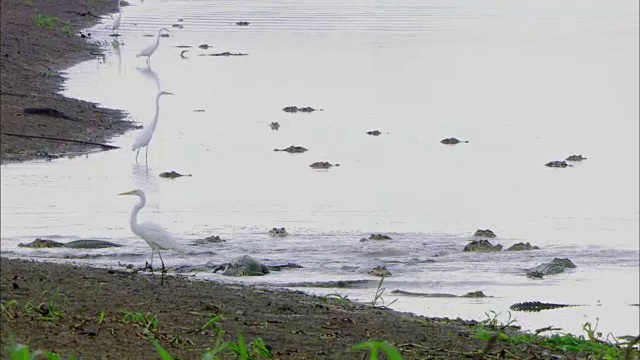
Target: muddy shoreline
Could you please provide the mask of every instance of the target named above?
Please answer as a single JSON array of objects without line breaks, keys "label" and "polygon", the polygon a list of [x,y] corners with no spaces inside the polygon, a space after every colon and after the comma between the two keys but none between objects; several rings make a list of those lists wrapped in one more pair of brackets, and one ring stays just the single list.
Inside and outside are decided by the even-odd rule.
[{"label": "muddy shoreline", "polygon": [[[54,158],[60,156],[75,155],[104,149],[100,146],[55,140],[47,140],[42,138],[56,138],[91,143],[107,143],[111,138],[137,126],[126,119],[127,115],[124,111],[99,107],[93,103],[64,97],[58,93],[62,89],[64,70],[81,61],[98,59],[96,55],[102,52],[98,42],[80,37],[80,31],[99,22],[101,16],[117,11],[117,3],[113,1],[66,0],[62,1],[30,0],[1,0],[0,93],[0,126],[3,134],[0,139],[0,159],[2,163]],[[28,113],[30,109],[53,109],[47,113]]]},{"label": "muddy shoreline", "polygon": [[[148,337],[153,337],[176,358],[197,359],[218,340],[234,341],[239,330],[248,342],[261,337],[276,359],[364,359],[366,353],[349,351],[352,345],[372,339],[383,339],[398,347],[405,359],[447,358],[586,359],[586,354],[556,352],[530,343],[515,344],[504,341],[486,341],[475,337],[473,320],[429,318],[331,298],[322,298],[294,291],[285,291],[194,280],[178,276],[166,276],[162,287],[159,275],[133,272],[116,264],[110,269],[0,258],[1,348],[0,357],[5,358],[12,341],[43,351],[52,351],[67,357],[70,353],[83,359],[158,359]],[[0,95],[2,133],[65,139],[95,143],[108,143],[109,139],[135,127],[124,111],[102,108],[92,103],[63,97],[58,93],[64,81],[61,71],[80,61],[94,59],[101,50],[98,44],[81,38],[79,31],[97,23],[100,16],[116,11],[116,1],[92,0],[1,0]],[[99,146],[36,138],[1,135],[0,159],[2,164],[80,154],[100,150]],[[50,108],[65,116],[28,112],[25,108]],[[142,326],[133,320],[132,313],[144,314],[145,319],[158,319]],[[221,315],[215,326],[204,326],[216,315]],[[220,358],[236,358],[228,353]]]}]

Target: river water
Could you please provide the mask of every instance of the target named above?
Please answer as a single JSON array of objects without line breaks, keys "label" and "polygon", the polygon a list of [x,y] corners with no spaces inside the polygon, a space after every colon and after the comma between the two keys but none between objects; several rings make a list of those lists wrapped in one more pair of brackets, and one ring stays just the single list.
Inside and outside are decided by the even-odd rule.
[{"label": "river water", "polygon": [[[158,89],[176,93],[162,98],[159,123],[149,149],[148,165],[130,150],[135,131],[113,140],[122,149],[75,158],[2,165],[2,255],[113,266],[120,262],[141,265],[150,257],[148,246],[130,232],[127,217],[137,199],[115,195],[136,187],[146,190],[148,203],[139,216],[160,223],[186,242],[217,234],[227,242],[189,248],[187,256],[169,253],[163,256],[168,266],[225,262],[245,253],[269,264],[295,262],[305,266],[260,277],[234,278],[201,274],[197,277],[277,286],[305,281],[374,280],[352,288],[303,288],[320,296],[335,292],[355,300],[372,301],[377,283],[366,271],[385,264],[393,275],[384,281],[386,302],[398,299],[391,307],[424,315],[486,319],[485,312],[496,311],[505,320],[510,303],[533,300],[587,305],[532,314],[514,313],[519,325],[529,330],[552,325],[580,335],[583,323],[599,321],[599,330],[620,335],[639,333],[639,273],[638,2],[628,0],[454,1],[275,1],[135,0],[122,11],[120,46],[112,43],[109,18],[89,31],[94,39],[104,41],[106,59],[84,62],[67,70],[66,95],[129,111],[131,120],[145,125],[153,117]],[[542,250],[522,252],[462,253],[476,228],[491,228],[499,237],[491,241],[508,246],[521,241],[540,246]],[[127,245],[115,250],[28,249],[16,246],[39,237],[57,240],[102,239]],[[536,281],[523,276],[527,269],[557,257],[569,257],[578,268]],[[406,297],[389,294],[394,289],[416,292],[462,294],[479,289],[494,297],[479,299]],[[160,26],[173,32],[162,40],[149,68],[134,54],[152,42]],[[565,169],[546,168],[544,163],[580,153],[589,159]],[[312,113],[285,114],[281,108],[294,105],[323,109]],[[309,148],[303,155],[272,151],[290,144]],[[394,239],[386,242],[358,241],[372,233],[386,233]],[[328,170],[312,170],[308,165],[319,160],[342,164]],[[173,180],[158,178],[160,172],[173,170],[193,175]],[[285,227],[291,236],[273,239],[266,232],[273,227]],[[439,144],[447,136],[470,141],[453,146]],[[226,51],[247,56],[202,56]],[[383,133],[376,138],[365,133],[376,128]],[[268,127],[273,120],[282,124],[276,132]],[[249,21],[250,26],[235,26],[236,21]]]}]

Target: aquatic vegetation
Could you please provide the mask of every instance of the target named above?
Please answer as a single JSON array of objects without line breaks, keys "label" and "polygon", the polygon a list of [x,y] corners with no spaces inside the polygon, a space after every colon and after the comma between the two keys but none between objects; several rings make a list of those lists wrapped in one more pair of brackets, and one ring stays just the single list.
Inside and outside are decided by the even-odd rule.
[{"label": "aquatic vegetation", "polygon": [[63,318],[65,314],[59,307],[59,301],[62,295],[57,288],[51,300],[47,303],[42,303],[35,305],[31,302],[26,302],[24,311],[27,313],[37,314],[41,320],[50,321],[55,321],[59,320]]}]

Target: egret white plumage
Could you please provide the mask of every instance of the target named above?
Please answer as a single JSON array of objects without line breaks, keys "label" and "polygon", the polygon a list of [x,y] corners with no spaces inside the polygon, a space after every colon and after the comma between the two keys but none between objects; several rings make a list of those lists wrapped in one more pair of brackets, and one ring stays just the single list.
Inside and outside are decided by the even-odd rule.
[{"label": "egret white plumage", "polygon": [[164,30],[168,32],[168,33],[172,33],[166,28],[161,28],[158,32],[157,36],[156,37],[155,43],[146,48],[139,52],[136,56],[139,57],[146,56],[147,58],[147,65],[151,66],[150,65],[150,58],[159,46],[161,32]]},{"label": "egret white plumage", "polygon": [[136,157],[136,163],[138,160],[138,156],[141,148],[144,147],[146,148],[145,155],[145,161],[148,161],[148,146],[152,138],[158,122],[159,116],[159,100],[162,95],[173,95],[173,93],[168,92],[164,91],[160,91],[157,95],[156,100],[156,106],[155,113],[154,117],[149,125],[144,127],[136,136],[133,143],[132,147],[132,151],[137,150]]},{"label": "egret white plumage", "polygon": [[161,283],[163,283],[163,275],[165,271],[164,263],[160,253],[161,250],[174,250],[184,255],[185,253],[183,246],[179,244],[174,236],[159,225],[148,220],[141,223],[137,223],[137,216],[139,212],[146,204],[146,197],[145,192],[141,189],[137,189],[122,193],[117,195],[134,195],[139,197],[140,201],[133,207],[130,218],[130,226],[133,233],[144,240],[152,250],[150,265],[153,272],[153,257],[155,252],[158,252],[162,265],[162,272]]},{"label": "egret white plumage", "polygon": [[121,15],[120,0],[117,0],[118,10],[118,14],[114,17],[114,21],[111,28],[112,30],[112,32],[114,35],[119,28],[121,20]]}]

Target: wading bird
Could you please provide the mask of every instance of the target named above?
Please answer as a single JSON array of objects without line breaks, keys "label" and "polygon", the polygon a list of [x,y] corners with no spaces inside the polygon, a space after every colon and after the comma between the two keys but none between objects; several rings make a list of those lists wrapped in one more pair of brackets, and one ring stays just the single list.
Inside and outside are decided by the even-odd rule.
[{"label": "wading bird", "polygon": [[118,13],[116,16],[112,16],[114,19],[114,21],[111,28],[112,29],[112,33],[115,37],[117,33],[118,32],[116,32],[119,28],[121,20],[121,15],[120,0],[117,0],[118,9]]},{"label": "wading bird", "polygon": [[172,33],[166,28],[161,28],[158,32],[155,43],[146,48],[141,51],[135,56],[140,57],[144,56],[147,57],[147,65],[150,66],[150,58],[159,46],[161,32],[164,30],[168,32],[168,33]]},{"label": "wading bird", "polygon": [[122,193],[118,195],[137,195],[141,200],[133,207],[130,218],[130,226],[133,233],[144,240],[152,250],[150,264],[149,266],[153,272],[153,256],[156,251],[160,258],[162,266],[161,273],[161,284],[163,284],[163,277],[165,270],[164,263],[160,251],[170,249],[178,252],[184,255],[185,253],[184,248],[177,242],[175,237],[159,225],[153,222],[147,220],[139,224],[137,221],[137,216],[139,212],[146,204],[146,195],[142,189],[137,189]]},{"label": "wading bird", "polygon": [[141,148],[144,147],[146,148],[145,155],[145,161],[148,162],[148,146],[152,138],[158,122],[159,116],[159,100],[162,95],[173,95],[173,93],[168,92],[164,91],[160,91],[157,95],[156,100],[156,106],[155,115],[153,119],[150,124],[142,129],[136,136],[133,143],[132,148],[132,152],[137,150],[136,157],[136,164],[138,161],[138,156]]}]

